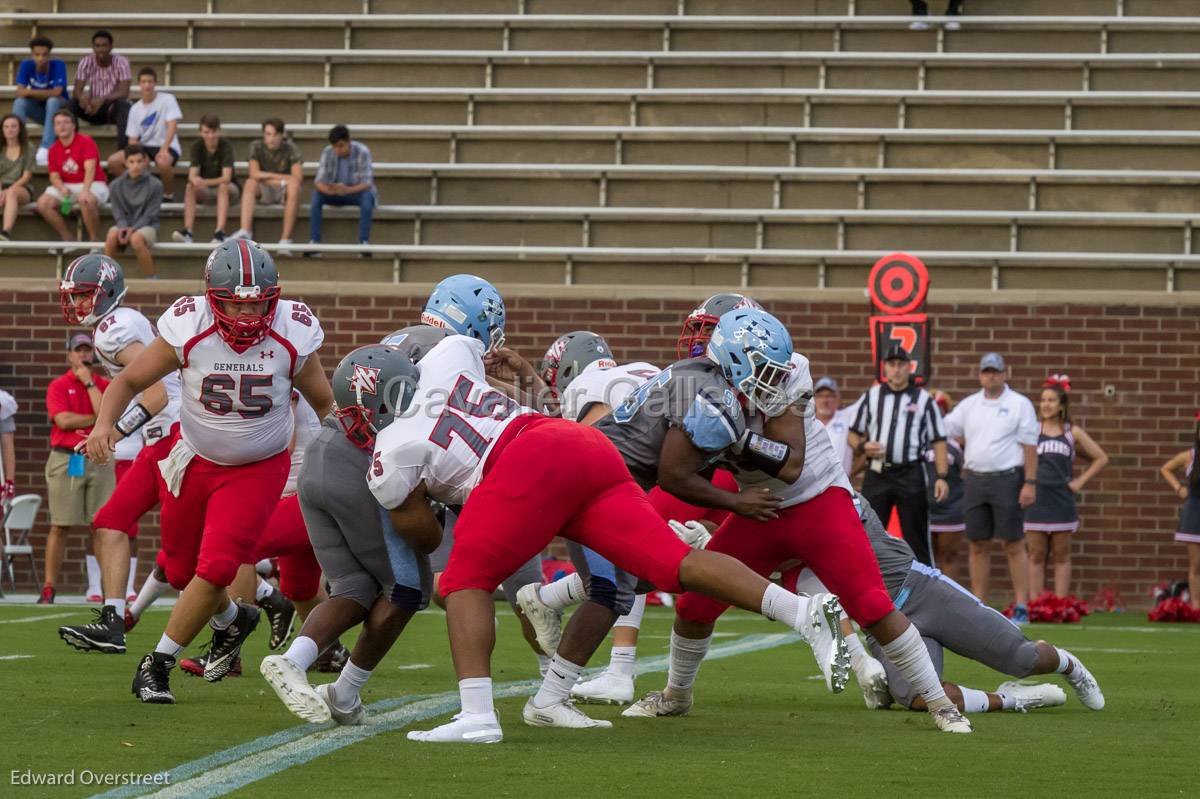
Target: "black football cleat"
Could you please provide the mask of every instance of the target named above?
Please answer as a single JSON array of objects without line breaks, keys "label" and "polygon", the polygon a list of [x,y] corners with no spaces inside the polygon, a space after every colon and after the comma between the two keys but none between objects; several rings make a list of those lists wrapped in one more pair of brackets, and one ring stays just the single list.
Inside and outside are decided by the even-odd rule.
[{"label": "black football cleat", "polygon": [[[179,662],[180,669],[184,672],[194,676],[203,677],[205,668],[208,658],[208,653],[205,652],[194,658],[185,658]],[[242,676],[242,664],[240,655],[234,662],[226,675],[228,677],[238,677]]]},{"label": "black football cleat", "polygon": [[132,692],[142,703],[163,704],[174,704],[175,700],[169,685],[169,672],[177,664],[174,656],[153,652],[144,656],[139,664],[132,686]]},{"label": "black football cleat", "polygon": [[207,657],[204,668],[204,679],[210,682],[217,682],[229,673],[240,654],[241,646],[258,624],[261,612],[255,607],[238,602],[237,616],[226,629],[214,630],[213,637],[207,651]]},{"label": "black football cleat", "polygon": [[95,616],[92,622],[82,625],[61,626],[58,630],[60,637],[69,645],[82,651],[95,651],[112,654],[121,654],[126,652],[125,621],[117,616],[116,609],[108,604],[94,611]]},{"label": "black football cleat", "polygon": [[292,629],[296,616],[296,609],[292,602],[276,587],[271,594],[257,603],[266,615],[270,625],[269,650],[277,650],[287,642],[291,635]]},{"label": "black football cleat", "polygon": [[323,651],[308,670],[322,673],[340,673],[349,659],[350,653],[348,649],[341,644],[340,640],[336,640]]}]

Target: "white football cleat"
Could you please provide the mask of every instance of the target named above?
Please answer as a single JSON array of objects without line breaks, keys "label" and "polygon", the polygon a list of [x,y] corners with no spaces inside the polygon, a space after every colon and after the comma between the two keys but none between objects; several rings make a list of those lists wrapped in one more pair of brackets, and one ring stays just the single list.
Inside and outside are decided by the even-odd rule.
[{"label": "white football cleat", "polygon": [[567,700],[556,703],[544,708],[534,707],[532,696],[527,702],[522,712],[522,718],[528,726],[583,729],[612,728],[612,723],[606,720],[591,719]]},{"label": "white football cleat", "polygon": [[305,672],[294,663],[282,655],[271,655],[264,658],[260,665],[260,672],[289,711],[304,720],[314,724],[321,724],[331,720],[330,708],[308,681]]},{"label": "white football cleat", "polygon": [[668,690],[652,692],[636,702],[622,712],[622,716],[634,718],[641,717],[648,717],[687,716],[693,704],[692,691],[683,692]]},{"label": "white football cleat", "polygon": [[607,670],[595,678],[578,684],[571,691],[572,698],[581,701],[590,703],[603,704],[625,705],[633,701],[634,689],[634,681],[632,677],[626,677]]},{"label": "white football cleat", "polygon": [[808,597],[808,607],[801,611],[801,617],[798,631],[810,645],[824,678],[827,689],[833,693],[841,693],[845,688],[849,680],[850,657],[842,632],[840,620],[842,610],[837,596],[827,593],[819,593]]},{"label": "white football cleat", "polygon": [[969,734],[973,732],[972,724],[958,709],[954,704],[951,703],[936,710],[929,711],[940,731],[959,734]]},{"label": "white football cleat", "polygon": [[361,698],[350,711],[342,711],[338,709],[335,703],[333,688],[333,683],[325,683],[317,687],[317,694],[328,707],[333,721],[342,726],[358,726],[365,725],[367,714]]},{"label": "white football cleat", "polygon": [[858,665],[854,667],[855,676],[863,695],[866,706],[870,710],[886,709],[893,704],[893,698],[890,693],[886,671],[882,663],[875,658],[868,655],[860,659]]},{"label": "white football cleat", "polygon": [[553,656],[561,638],[562,612],[545,605],[541,600],[539,594],[540,583],[531,583],[518,590],[517,602],[533,628],[539,645],[547,656]]},{"label": "white football cleat", "polygon": [[1072,662],[1072,672],[1063,676],[1073,687],[1081,703],[1092,710],[1102,710],[1105,706],[1105,699],[1098,683],[1090,672],[1077,657],[1066,650],[1062,650]]},{"label": "white football cleat", "polygon": [[500,743],[503,739],[503,733],[497,718],[493,712],[484,714],[471,714],[459,713],[448,723],[427,731],[409,731],[406,739],[419,742],[479,744]]},{"label": "white football cleat", "polygon": [[1034,684],[1028,685],[1013,681],[1002,683],[997,689],[997,693],[1007,694],[1013,698],[1015,702],[1014,711],[1025,713],[1035,708],[1062,706],[1066,703],[1066,694],[1059,686],[1050,684]]}]

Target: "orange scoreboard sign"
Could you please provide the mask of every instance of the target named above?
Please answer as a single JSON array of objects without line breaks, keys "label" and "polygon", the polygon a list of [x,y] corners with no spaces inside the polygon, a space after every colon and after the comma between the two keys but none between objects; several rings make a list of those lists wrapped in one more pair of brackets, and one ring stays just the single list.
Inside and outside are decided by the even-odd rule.
[{"label": "orange scoreboard sign", "polygon": [[928,270],[921,260],[906,253],[896,252],[883,257],[875,263],[870,273],[868,285],[870,298],[875,312],[869,319],[872,347],[872,358],[876,365],[876,377],[883,380],[883,357],[892,346],[899,345],[909,353],[912,360],[912,377],[918,385],[926,383],[931,376],[930,349],[930,322],[923,310],[929,286]]}]

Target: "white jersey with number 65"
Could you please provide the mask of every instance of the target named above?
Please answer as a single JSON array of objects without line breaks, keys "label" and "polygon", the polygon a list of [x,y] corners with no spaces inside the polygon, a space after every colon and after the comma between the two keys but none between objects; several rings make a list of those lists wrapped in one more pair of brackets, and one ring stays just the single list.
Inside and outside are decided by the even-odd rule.
[{"label": "white jersey with number 65", "polygon": [[458,334],[443,339],[419,361],[420,377],[412,402],[403,416],[392,421],[377,437],[368,478],[369,488],[383,507],[390,509],[400,506],[423,479],[429,496],[450,505],[463,505],[472,489],[482,480],[482,469],[492,448],[509,423],[522,414],[535,413],[488,385],[482,359],[484,350],[482,342]]},{"label": "white jersey with number 65", "polygon": [[322,345],[324,335],[319,322],[305,304],[279,299],[268,337],[238,353],[220,336],[206,295],[181,297],[160,318],[157,325],[160,336],[174,348],[181,364],[183,387],[180,411],[181,436],[203,458],[222,465],[239,465],[262,460],[287,449],[294,427],[291,403],[292,379],[312,353]]}]

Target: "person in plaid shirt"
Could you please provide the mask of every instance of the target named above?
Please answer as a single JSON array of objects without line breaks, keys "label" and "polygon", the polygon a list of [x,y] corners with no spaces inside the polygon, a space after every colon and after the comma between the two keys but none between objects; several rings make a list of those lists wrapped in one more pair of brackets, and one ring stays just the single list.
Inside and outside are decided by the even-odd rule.
[{"label": "person in plaid shirt", "polygon": [[[373,176],[372,158],[369,150],[364,144],[352,140],[346,125],[335,125],[329,133],[330,145],[326,146],[321,154],[310,211],[310,243],[321,243],[323,205],[346,206],[357,206],[360,212],[358,241],[361,246],[369,242],[373,213],[377,200]],[[360,252],[361,257],[370,257],[369,250]]]},{"label": "person in plaid shirt", "polygon": [[129,61],[126,57],[112,53],[113,36],[108,30],[98,30],[92,36],[92,54],[85,57],[78,64],[74,86],[71,96],[70,109],[75,116],[95,125],[114,124],[117,130],[117,150],[124,150],[127,144],[126,125],[131,106],[128,98],[132,75]]}]

